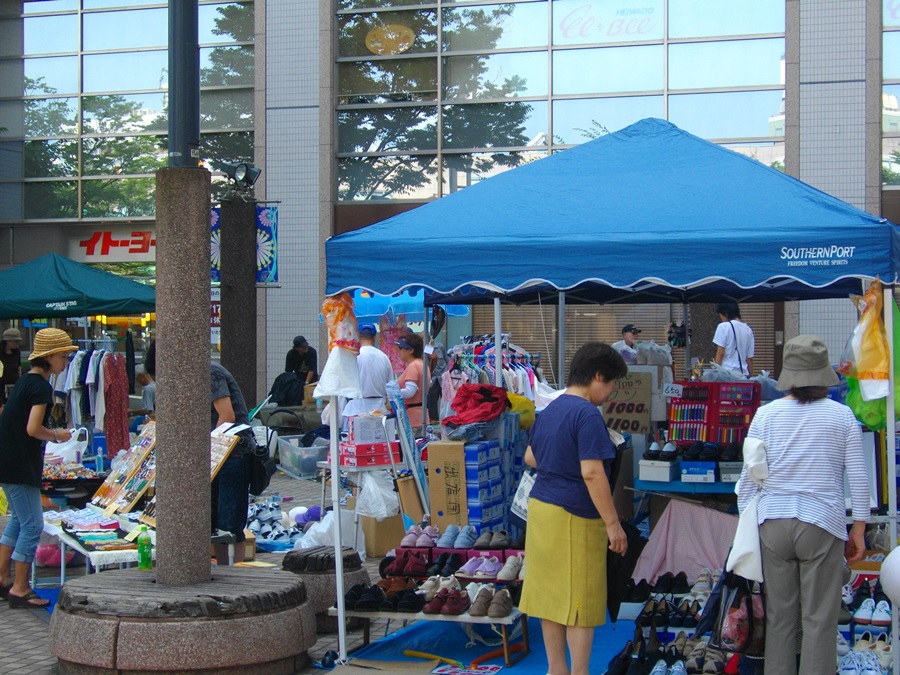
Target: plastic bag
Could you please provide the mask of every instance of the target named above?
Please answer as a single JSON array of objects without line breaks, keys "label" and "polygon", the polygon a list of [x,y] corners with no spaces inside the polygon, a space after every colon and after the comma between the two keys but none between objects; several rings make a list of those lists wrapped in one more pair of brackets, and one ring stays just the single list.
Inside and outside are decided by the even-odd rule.
[{"label": "plastic bag", "polygon": [[745,579],[731,572],[726,572],[718,614],[708,645],[730,652],[752,656],[763,656],[765,643],[765,606],[763,597],[762,584]]},{"label": "plastic bag", "polygon": [[540,381],[536,381],[534,386],[535,404],[537,410],[543,410],[551,402],[556,398],[564,393],[565,389],[559,390],[555,390],[547,384]]},{"label": "plastic bag", "polygon": [[639,343],[636,348],[637,354],[636,363],[640,365],[645,364],[666,366],[673,363],[670,346],[657,344],[652,339],[647,341]]},{"label": "plastic bag", "polygon": [[852,377],[847,377],[846,382],[848,389],[845,404],[852,409],[857,419],[872,431],[879,431],[886,428],[886,399],[882,398],[866,402],[862,394],[859,381]]},{"label": "plastic bag", "polygon": [[400,510],[399,496],[394,489],[393,479],[384,471],[362,473],[360,484],[360,491],[356,503],[356,511],[359,515],[372,517],[378,521],[397,515]]},{"label": "plastic bag", "polygon": [[889,390],[890,355],[882,315],[882,285],[876,278],[863,296],[850,296],[860,313],[860,318],[849,339],[841,356],[837,371],[845,376],[858,380],[860,393],[863,400],[867,402],[886,397]]},{"label": "plastic bag", "polygon": [[508,391],[507,396],[511,404],[510,412],[515,412],[519,414],[519,427],[525,430],[530,430],[535,420],[535,403],[526,397]]},{"label": "plastic bag", "polygon": [[86,428],[81,427],[79,428],[70,430],[71,436],[69,440],[61,443],[48,442],[46,445],[45,456],[50,458],[57,457],[61,457],[63,463],[68,464],[76,463],[81,463],[85,451],[88,445],[89,434]]},{"label": "plastic bag", "polygon": [[[301,539],[294,546],[295,550],[310,548],[317,546],[334,546],[334,512],[329,510],[321,521],[314,523]],[[357,530],[355,513],[351,510],[341,509],[341,537],[343,546],[354,548],[358,551],[361,560],[365,561],[365,543],[364,534],[361,528]]]},{"label": "plastic bag", "polygon": [[723,382],[746,381],[746,377],[742,373],[728,369],[716,363],[711,363],[709,368],[704,370],[701,377],[701,381],[706,382]]},{"label": "plastic bag", "polygon": [[750,381],[761,383],[761,400],[766,401],[774,400],[785,396],[787,392],[777,390],[777,380],[773,379],[768,371],[762,370],[759,375],[750,378]]}]

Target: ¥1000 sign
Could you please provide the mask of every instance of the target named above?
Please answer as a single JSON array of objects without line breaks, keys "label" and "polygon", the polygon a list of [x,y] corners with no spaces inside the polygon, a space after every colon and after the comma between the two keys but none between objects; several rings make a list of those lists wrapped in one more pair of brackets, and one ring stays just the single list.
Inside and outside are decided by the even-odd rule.
[{"label": "\u00a51000 sign", "polygon": [[[278,283],[277,248],[278,210],[277,206],[266,206],[256,205],[257,233],[256,242],[257,246],[256,257],[256,283]],[[220,282],[220,272],[221,258],[220,243],[221,211],[219,207],[212,207],[211,212],[211,281]]]},{"label": "\u00a51000 sign", "polygon": [[650,415],[651,393],[650,378],[649,374],[640,374],[629,374],[617,381],[616,387],[612,394],[603,407],[603,416],[608,428],[623,433],[650,433]]}]

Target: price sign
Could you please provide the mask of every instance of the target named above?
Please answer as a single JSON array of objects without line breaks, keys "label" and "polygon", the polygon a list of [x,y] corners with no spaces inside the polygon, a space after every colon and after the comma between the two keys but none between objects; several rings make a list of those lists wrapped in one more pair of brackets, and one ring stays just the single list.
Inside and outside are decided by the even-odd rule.
[{"label": "price sign", "polygon": [[674,383],[666,383],[663,387],[663,395],[666,397],[683,398],[683,385]]},{"label": "price sign", "polygon": [[604,420],[609,428],[624,434],[650,433],[651,374],[637,373],[631,373],[617,381],[616,388],[603,407]]}]

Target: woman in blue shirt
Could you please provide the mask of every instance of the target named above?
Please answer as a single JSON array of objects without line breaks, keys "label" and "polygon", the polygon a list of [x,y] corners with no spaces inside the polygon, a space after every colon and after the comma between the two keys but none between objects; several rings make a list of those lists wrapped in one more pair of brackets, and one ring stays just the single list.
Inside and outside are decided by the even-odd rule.
[{"label": "woman in blue shirt", "polygon": [[[524,613],[541,619],[550,675],[587,675],[595,627],[606,622],[606,548],[621,554],[625,553],[627,541],[613,503],[608,477],[609,466],[616,453],[598,406],[605,402],[614,390],[616,380],[627,374],[627,366],[620,354],[609,345],[598,342],[588,342],[573,356],[566,391],[546,407],[535,422],[524,462],[537,469],[537,478],[529,499],[526,550],[528,574],[524,582],[520,608]],[[566,659],[567,644],[571,658],[571,672]]]}]

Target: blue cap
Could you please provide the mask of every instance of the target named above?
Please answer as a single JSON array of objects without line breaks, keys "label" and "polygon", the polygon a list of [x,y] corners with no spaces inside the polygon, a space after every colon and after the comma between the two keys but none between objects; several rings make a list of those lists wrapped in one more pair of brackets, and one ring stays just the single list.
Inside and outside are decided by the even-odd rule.
[{"label": "blue cap", "polygon": [[415,349],[406,339],[402,338],[393,343],[400,348],[409,349]]},{"label": "blue cap", "polygon": [[358,326],[358,333],[361,335],[369,335],[373,336],[377,334],[377,330],[374,324],[368,323],[360,323]]}]

